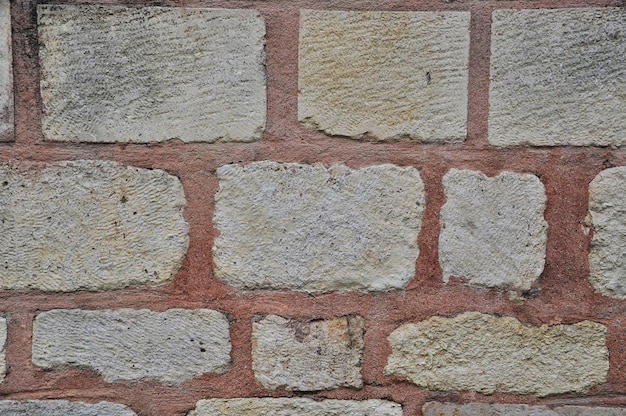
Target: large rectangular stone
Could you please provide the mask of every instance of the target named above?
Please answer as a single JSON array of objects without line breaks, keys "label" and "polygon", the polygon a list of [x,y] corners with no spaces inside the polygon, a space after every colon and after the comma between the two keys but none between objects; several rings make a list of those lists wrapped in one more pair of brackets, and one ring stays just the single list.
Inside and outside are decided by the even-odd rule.
[{"label": "large rectangular stone", "polygon": [[476,312],[468,312],[452,318],[434,317],[416,324],[405,324],[394,330],[388,338],[392,348],[385,371],[387,375],[405,376],[417,385],[433,390],[453,391],[466,390],[489,394],[498,391],[516,394],[534,394],[539,396],[582,391],[592,386],[606,382],[609,365],[609,352],[606,345],[606,327],[601,324],[585,321],[571,325],[543,325],[539,327],[524,324],[512,317],[497,317]]},{"label": "large rectangular stone", "polygon": [[465,140],[466,134],[470,12],[369,12],[305,10],[301,12],[299,55],[299,92],[298,109],[299,119],[307,125],[333,135],[347,136],[353,138],[370,137],[377,140],[404,139],[426,142],[457,142]]},{"label": "large rectangular stone", "polygon": [[241,166],[236,164],[223,166],[217,170],[220,188],[217,194],[214,220],[219,233],[213,249],[216,276],[229,284],[244,289],[287,289],[307,291],[362,290],[376,291],[403,288],[415,274],[415,262],[418,255],[417,239],[425,204],[424,188],[418,171],[411,167],[402,168],[394,165],[382,165],[353,170],[343,165],[336,165],[329,168],[319,165],[283,164],[266,161]]},{"label": "large rectangular stone", "polygon": [[451,403],[429,402],[423,406],[422,412],[424,416],[626,416],[626,408],[619,408],[588,406],[563,406],[552,408],[545,406],[531,406],[523,404],[501,404],[479,403],[457,404]]},{"label": "large rectangular stone", "polygon": [[98,142],[156,142],[175,138],[186,142],[251,141],[260,139],[265,125],[264,23],[256,10],[145,7],[131,8],[112,6],[38,5],[41,72],[41,91],[44,108],[43,130],[47,140]]},{"label": "large rectangular stone", "polygon": [[11,36],[11,26],[10,5],[9,0],[0,0],[0,141],[5,140],[12,139],[14,114],[13,109],[12,59]]},{"label": "large rectangular stone", "polygon": [[301,398],[240,398],[238,399],[212,399],[199,401],[195,410],[190,412],[187,416],[237,416],[260,415],[271,415],[326,416],[402,416],[403,412],[400,404],[387,401],[373,399],[360,401],[348,400],[316,400]]},{"label": "large rectangular stone", "polygon": [[34,365],[49,369],[76,368],[88,368],[102,374],[106,382],[156,379],[168,384],[178,383],[208,372],[223,373],[229,369],[231,348],[229,330],[229,322],[226,316],[216,311],[205,309],[188,310],[184,309],[172,309],[161,312],[142,310],[121,309],[117,310],[53,310],[41,313],[34,319],[32,359]]},{"label": "large rectangular stone", "polygon": [[594,8],[519,10],[495,10],[492,19],[490,108],[489,119],[489,142],[497,146],[530,145],[552,146],[557,145],[626,145],[626,9],[622,7],[610,8]]},{"label": "large rectangular stone", "polygon": [[180,179],[163,171],[123,166],[114,162],[84,160],[51,164],[40,169],[21,167],[17,165],[0,165],[0,236],[2,236],[0,256],[0,289],[38,289],[46,291],[103,290],[120,288],[133,284],[162,284],[171,280],[180,267],[188,246],[188,226],[182,215],[185,199]]},{"label": "large rectangular stone", "polygon": [[35,416],[133,416],[137,414],[125,405],[107,402],[90,403],[62,400],[2,400],[0,403],[0,414],[7,416],[18,416],[22,415]]},{"label": "large rectangular stone", "polygon": [[252,356],[255,379],[267,388],[274,389],[284,387],[288,390],[308,391],[330,389],[340,387],[362,387],[363,383],[361,375],[364,341],[364,319],[358,316],[348,316],[325,320],[317,320],[306,322],[291,320],[275,315],[269,315],[253,323],[252,340]]}]

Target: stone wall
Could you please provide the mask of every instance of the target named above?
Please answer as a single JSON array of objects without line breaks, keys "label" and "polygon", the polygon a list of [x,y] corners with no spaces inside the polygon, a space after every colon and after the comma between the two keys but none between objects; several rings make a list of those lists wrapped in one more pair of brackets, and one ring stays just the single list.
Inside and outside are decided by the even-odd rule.
[{"label": "stone wall", "polygon": [[461,416],[626,416],[626,152],[620,146],[626,145],[626,3],[622,0],[378,0],[213,0],[67,1],[37,4],[35,0],[0,0],[0,415],[246,416],[250,415]]}]

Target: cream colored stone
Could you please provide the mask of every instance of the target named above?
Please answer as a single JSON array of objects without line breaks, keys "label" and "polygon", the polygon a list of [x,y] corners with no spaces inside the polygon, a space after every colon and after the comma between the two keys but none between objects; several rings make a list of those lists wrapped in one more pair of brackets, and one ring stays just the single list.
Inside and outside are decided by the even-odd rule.
[{"label": "cream colored stone", "polygon": [[581,406],[564,406],[551,409],[546,406],[530,406],[521,404],[501,404],[479,403],[458,404],[450,403],[428,402],[423,407],[422,412],[424,416],[626,416],[626,408],[620,408],[601,407]]},{"label": "cream colored stone", "polygon": [[388,375],[406,376],[417,385],[433,390],[453,391],[466,390],[489,394],[498,391],[516,394],[534,394],[540,396],[553,394],[583,391],[592,386],[606,382],[609,365],[609,354],[606,344],[606,326],[587,321],[569,325],[545,325],[538,327],[523,324],[513,317],[497,317],[476,312],[468,312],[453,318],[435,317],[416,324],[403,324],[388,337],[393,349],[384,372]]},{"label": "cream colored stone", "polygon": [[466,134],[470,12],[366,12],[303,10],[301,15],[299,54],[299,93],[298,109],[299,119],[307,125],[324,131],[329,134],[358,138],[368,136],[380,140],[399,138],[425,142],[457,142],[465,140]]},{"label": "cream colored stone", "polygon": [[142,7],[128,8],[114,6],[38,5],[38,13],[41,71],[41,91],[44,108],[43,130],[47,140],[97,142],[156,142],[175,138],[187,142],[207,142],[226,141],[247,142],[260,139],[265,121],[264,23],[256,10]]},{"label": "cream colored stone", "polygon": [[13,95],[12,72],[11,30],[11,26],[10,5],[9,0],[0,0],[0,139],[11,139],[13,131]]},{"label": "cream colored stone", "polygon": [[623,214],[626,210],[626,201],[624,197],[626,193],[626,167],[617,167],[601,171],[589,185],[589,209],[588,222],[593,228],[594,232],[589,255],[590,279],[596,290],[607,296],[624,299],[626,298],[626,253],[623,249],[626,245],[626,219]]},{"label": "cream colored stone", "polygon": [[133,416],[137,414],[125,405],[107,402],[89,403],[61,400],[0,400],[0,414],[7,416],[19,416],[21,415],[34,416]]},{"label": "cream colored stone", "polygon": [[32,358],[34,365],[48,369],[77,368],[88,368],[103,375],[106,382],[129,381],[156,379],[168,384],[178,383],[208,372],[223,373],[229,369],[231,348],[228,321],[225,315],[215,311],[206,309],[187,310],[183,309],[172,309],[161,312],[142,310],[121,309],[117,310],[53,310],[41,313],[34,320]]},{"label": "cream colored stone", "polygon": [[220,188],[217,194],[214,220],[219,233],[213,249],[216,276],[228,284],[244,289],[287,289],[307,291],[362,290],[378,291],[403,288],[415,274],[415,262],[418,255],[417,238],[425,205],[424,188],[418,171],[414,168],[383,165],[354,170],[342,165],[336,165],[328,169],[319,165],[283,164],[266,161],[242,165],[224,165],[217,170]]},{"label": "cream colored stone", "polygon": [[0,289],[38,289],[46,291],[104,290],[121,288],[133,284],[162,284],[171,280],[181,265],[188,245],[188,226],[182,215],[185,200],[182,186],[179,179],[163,171],[127,167],[113,162],[97,161],[72,161],[52,164],[40,169],[6,165],[0,165],[0,247]]},{"label": "cream colored stone", "polygon": [[549,146],[558,145],[626,145],[626,9],[622,7],[606,7],[598,8],[584,7],[571,9],[495,10],[492,17],[490,105],[489,124],[489,142],[496,146],[535,145]]},{"label": "cream colored stone", "polygon": [[292,321],[275,315],[270,315],[253,323],[252,342],[253,369],[256,381],[262,384],[265,388],[274,389],[281,387],[291,390],[307,391],[329,389],[340,387],[362,387],[363,383],[361,375],[363,348],[364,319],[358,316],[351,316],[307,322]]},{"label": "cream colored stone", "polygon": [[494,177],[489,177],[477,171],[451,169],[443,178],[446,202],[442,208],[440,217],[441,229],[439,240],[439,260],[443,270],[443,276],[446,283],[451,276],[467,278],[470,284],[492,287],[507,287],[518,290],[529,290],[532,284],[543,272],[547,240],[547,223],[544,218],[546,199],[544,187],[536,176],[505,171]]},{"label": "cream colored stone", "polygon": [[300,398],[241,398],[239,399],[212,399],[199,401],[195,410],[190,412],[187,416],[244,416],[261,415],[284,416],[323,416],[403,416],[401,404],[380,400],[366,400],[362,401],[344,400],[315,400]]}]

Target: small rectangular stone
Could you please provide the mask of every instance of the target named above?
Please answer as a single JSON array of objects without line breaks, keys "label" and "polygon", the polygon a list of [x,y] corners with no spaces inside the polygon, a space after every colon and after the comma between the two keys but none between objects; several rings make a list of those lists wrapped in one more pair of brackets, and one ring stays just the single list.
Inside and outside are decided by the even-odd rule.
[{"label": "small rectangular stone", "polygon": [[260,139],[264,129],[266,100],[264,62],[264,23],[256,10],[145,7],[129,8],[114,6],[38,5],[38,13],[41,71],[41,91],[44,109],[43,130],[47,140],[94,142],[154,142],[177,139],[187,142],[210,142],[223,141],[248,142]]},{"label": "small rectangular stone", "polygon": [[363,383],[361,375],[363,349],[364,319],[358,316],[348,316],[325,320],[317,320],[306,322],[291,320],[275,315],[270,315],[253,323],[252,346],[253,370],[257,381],[267,388],[272,389],[283,387],[289,390],[308,391],[330,389],[340,387],[362,387]]},{"label": "small rectangular stone", "polygon": [[583,406],[564,406],[552,408],[545,406],[531,406],[523,404],[501,404],[479,403],[457,404],[451,403],[429,402],[423,406],[422,410],[423,416],[626,416],[626,409],[622,408],[599,407]]},{"label": "small rectangular stone", "polygon": [[547,223],[544,217],[546,195],[543,185],[537,176],[505,171],[494,177],[489,177],[478,171],[452,169],[443,178],[444,192],[446,199],[440,214],[441,230],[439,240],[439,260],[443,269],[443,276],[446,283],[451,276],[467,279],[470,284],[491,287],[504,287],[526,291],[541,274],[544,268],[547,239]]},{"label": "small rectangular stone", "polygon": [[6,318],[0,317],[0,383],[3,381],[6,374],[6,352],[7,330],[7,323]]},{"label": "small rectangular stone", "polygon": [[2,400],[0,403],[0,414],[8,416],[18,415],[39,416],[136,416],[136,413],[125,405],[107,402],[91,403],[86,403],[74,401],[60,400]]},{"label": "small rectangular stone", "polygon": [[42,168],[8,164],[0,165],[0,234],[2,238],[0,256],[0,289],[37,289],[46,291],[105,290],[122,288],[132,284],[161,284],[171,281],[183,261],[188,246],[188,226],[183,217],[185,198],[182,185],[178,178],[158,169],[151,170],[126,166],[113,162],[80,160],[46,165]]},{"label": "small rectangular stone", "polygon": [[241,166],[234,164],[220,167],[217,171],[220,187],[216,197],[214,221],[219,232],[213,250],[216,276],[228,284],[244,289],[288,289],[306,291],[363,290],[378,291],[402,288],[414,277],[418,251],[417,240],[425,204],[424,188],[418,171],[411,167],[404,168],[388,164],[353,170],[343,165],[329,167],[264,161]]},{"label": "small rectangular stone", "polygon": [[419,386],[432,390],[453,391],[474,391],[489,395],[496,391],[518,394],[532,394],[540,396],[583,391],[590,387],[606,382],[609,365],[609,353],[606,343],[606,326],[597,323],[585,321],[570,325],[543,325],[539,327],[524,324],[512,317],[498,317],[475,312],[468,312],[452,318],[434,317],[416,324],[404,324],[394,330],[388,339],[393,349],[384,372],[388,375],[404,376]]},{"label": "small rectangular stone", "polygon": [[12,63],[11,32],[11,26],[10,5],[9,0],[0,0],[0,141],[9,140],[13,140],[13,121],[14,117],[13,102]]},{"label": "small rectangular stone", "polygon": [[355,138],[372,138],[376,140],[405,139],[423,142],[459,142],[465,140],[468,96],[469,12],[369,12],[305,10],[301,12],[299,51],[299,93],[298,108],[299,120],[308,126],[330,134]]},{"label": "small rectangular stone", "polygon": [[34,319],[32,359],[34,365],[48,369],[79,368],[89,368],[103,375],[106,382],[129,381],[155,379],[167,384],[174,384],[207,373],[225,373],[230,365],[230,353],[231,349],[228,318],[217,311],[205,309],[172,309],[161,312],[142,310],[121,309],[117,310],[53,310],[41,313]]},{"label": "small rectangular stone", "polygon": [[238,399],[212,399],[199,401],[195,410],[190,412],[187,416],[237,416],[262,415],[335,416],[402,416],[403,412],[400,404],[377,399],[359,401],[349,400],[316,400],[300,398],[240,398]]},{"label": "small rectangular stone", "polygon": [[593,145],[626,145],[626,9],[622,7],[592,8],[586,7],[571,9],[506,10],[495,10],[492,17],[490,107],[489,118],[489,143],[498,146],[531,145],[547,146],[564,145],[584,146]]}]

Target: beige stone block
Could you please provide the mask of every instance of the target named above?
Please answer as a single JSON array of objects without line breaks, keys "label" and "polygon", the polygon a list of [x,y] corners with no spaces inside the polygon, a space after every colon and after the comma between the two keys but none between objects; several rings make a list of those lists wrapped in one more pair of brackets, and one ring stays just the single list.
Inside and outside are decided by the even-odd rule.
[{"label": "beige stone block", "polygon": [[521,404],[504,404],[476,403],[460,404],[433,402],[428,402],[423,407],[422,411],[424,416],[626,416],[626,408],[619,408],[588,406],[563,406],[552,408],[545,406],[532,406]]},{"label": "beige stone block", "polygon": [[262,384],[265,388],[274,389],[282,387],[288,390],[308,391],[330,389],[340,387],[362,387],[363,383],[361,375],[364,341],[364,319],[358,316],[350,316],[306,322],[301,322],[274,315],[270,315],[253,323],[252,346],[253,369],[256,381]]},{"label": "beige stone block", "polygon": [[11,416],[25,415],[32,416],[66,416],[70,415],[75,416],[136,416],[136,413],[125,405],[107,402],[90,403],[62,400],[2,400],[0,403],[0,413],[4,415]]},{"label": "beige stone block", "polygon": [[566,145],[582,146],[595,145],[624,145],[626,141],[626,9],[622,7],[591,8],[586,7],[571,9],[495,10],[492,17],[489,132],[489,143],[498,146],[533,145],[545,146]]},{"label": "beige stone block", "polygon": [[38,5],[41,75],[41,91],[44,108],[43,130],[47,140],[95,142],[154,142],[177,139],[187,142],[211,142],[224,141],[247,142],[259,140],[264,129],[266,100],[264,62],[264,23],[256,10],[146,7],[128,8],[115,6],[65,5]]},{"label": "beige stone block", "polygon": [[418,171],[411,167],[404,168],[392,165],[370,166],[355,171],[341,164],[330,167],[264,161],[241,166],[236,164],[223,166],[217,170],[220,188],[217,194],[214,221],[219,231],[213,249],[216,276],[228,284],[244,289],[284,289],[326,292],[338,290],[358,290],[379,291],[403,288],[415,274],[415,264],[418,254],[417,238],[425,205],[424,187]]},{"label": "beige stone block", "polygon": [[434,317],[416,324],[405,324],[394,330],[388,339],[393,349],[384,372],[388,375],[404,376],[419,386],[432,390],[453,391],[466,390],[489,394],[497,391],[518,394],[533,394],[539,396],[582,391],[596,385],[606,382],[609,365],[609,354],[606,344],[606,327],[601,324],[585,321],[571,325],[543,325],[539,327],[524,324],[512,317],[497,317],[476,312],[468,312],[452,318]]},{"label": "beige stone block", "polygon": [[46,291],[105,290],[116,289],[135,284],[159,285],[171,281],[183,261],[188,243],[188,226],[182,215],[185,199],[182,185],[179,179],[163,171],[124,166],[113,162],[84,160],[51,164],[39,169],[4,164],[0,166],[0,228],[2,250],[0,254],[0,289],[37,289]]},{"label": "beige stone block", "polygon": [[377,140],[404,139],[425,142],[464,142],[466,135],[470,12],[364,12],[303,10],[301,14],[299,53],[299,93],[298,108],[299,120],[309,127],[321,130],[328,134],[356,138],[369,137]]},{"label": "beige stone block", "polygon": [[12,71],[11,25],[10,6],[9,0],[0,0],[0,140],[12,139],[14,114],[13,111],[13,94]]}]

